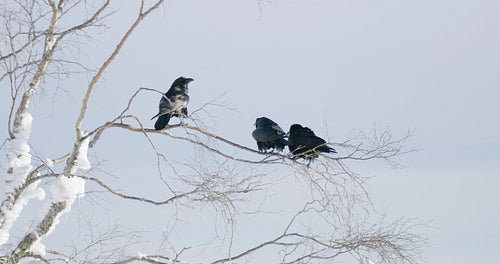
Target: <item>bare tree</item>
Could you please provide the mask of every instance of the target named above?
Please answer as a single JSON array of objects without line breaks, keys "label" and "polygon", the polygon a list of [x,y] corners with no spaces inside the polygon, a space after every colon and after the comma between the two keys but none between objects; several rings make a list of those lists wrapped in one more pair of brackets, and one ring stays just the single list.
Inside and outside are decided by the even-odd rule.
[{"label": "bare tree", "polygon": [[[207,263],[234,263],[249,262],[254,255],[265,249],[272,248],[284,263],[332,263],[341,255],[352,255],[362,263],[373,260],[388,263],[413,263],[418,260],[420,247],[425,240],[414,230],[421,222],[404,219],[389,221],[374,211],[364,185],[365,179],[351,170],[352,161],[381,160],[392,166],[399,166],[393,158],[409,151],[404,145],[409,135],[395,139],[389,130],[375,129],[373,133],[355,132],[343,142],[333,144],[341,153],[337,156],[322,155],[313,163],[304,162],[287,155],[276,153],[262,153],[211,132],[199,117],[199,113],[216,102],[210,102],[192,113],[186,123],[172,125],[161,131],[149,129],[130,110],[136,99],[146,93],[163,94],[158,90],[142,87],[131,95],[127,105],[113,118],[93,128],[83,127],[92,94],[106,70],[114,61],[131,35],[137,30],[142,21],[164,4],[164,0],[140,1],[136,16],[113,50],[97,69],[91,71],[78,62],[63,59],[66,49],[76,48],[69,44],[74,36],[91,37],[92,28],[104,26],[103,19],[115,12],[110,7],[110,0],[94,1],[45,0],[15,0],[0,4],[3,26],[1,32],[0,81],[3,88],[9,87],[12,103],[5,111],[9,111],[8,136],[5,145],[7,160],[5,191],[0,213],[0,243],[3,255],[0,259],[1,263],[17,263],[27,259],[48,263],[130,263],[134,262],[157,263],[190,263],[189,258],[183,254],[191,245],[184,245],[180,251],[173,246],[168,254],[140,254],[128,251],[128,246],[139,239],[137,231],[125,232],[113,228],[70,250],[60,249],[46,249],[42,241],[56,228],[61,216],[71,211],[74,202],[90,192],[86,185],[92,183],[95,188],[119,199],[130,200],[131,206],[152,205],[177,211],[209,205],[217,211],[229,235],[220,237],[225,248],[224,253],[212,255],[212,259],[207,258]],[[43,86],[44,80],[53,76],[72,78],[71,67],[78,67],[92,75],[85,92],[76,122],[66,125],[75,127],[75,141],[58,157],[33,161],[30,138],[32,117],[29,112],[32,99]],[[161,200],[129,194],[113,187],[91,172],[97,165],[89,163],[87,149],[100,145],[103,133],[113,133],[113,128],[128,131],[138,137],[144,137],[157,157],[158,175],[170,191]],[[242,201],[259,202],[253,201],[274,184],[273,180],[263,176],[273,169],[279,169],[295,175],[297,183],[309,187],[299,210],[282,224],[282,229],[272,239],[264,238],[258,243],[243,250],[234,248],[236,221],[242,214]],[[47,204],[41,210],[42,217],[33,219],[34,225],[24,237],[18,239],[9,235],[25,207],[35,197]],[[168,150],[159,150],[152,134],[195,146],[190,163],[181,164],[170,161]],[[316,219],[322,228],[301,225],[303,219]],[[74,23],[74,14],[86,14],[80,23]],[[126,242],[122,245],[105,243],[115,239]],[[264,213],[258,210],[254,214]]]}]

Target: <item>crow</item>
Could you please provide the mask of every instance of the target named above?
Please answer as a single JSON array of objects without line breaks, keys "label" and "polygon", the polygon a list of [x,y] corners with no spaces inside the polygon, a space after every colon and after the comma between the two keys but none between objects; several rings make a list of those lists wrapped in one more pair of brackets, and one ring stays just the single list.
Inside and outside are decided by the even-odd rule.
[{"label": "crow", "polygon": [[313,131],[307,127],[304,127],[298,124],[293,124],[290,128],[288,140],[289,142],[288,148],[295,158],[303,158],[310,161],[318,157],[319,152],[332,153],[337,153],[335,149],[332,148],[327,145],[325,140],[315,135]]},{"label": "crow", "polygon": [[285,133],[279,125],[268,118],[264,117],[257,118],[255,123],[256,129],[252,132],[252,136],[257,142],[258,150],[261,152],[265,152],[269,149],[275,149],[281,152],[287,144],[288,146],[288,141],[284,139]]},{"label": "crow", "polygon": [[188,90],[188,83],[194,80],[192,78],[178,77],[173,83],[170,88],[162,97],[159,104],[159,113],[150,119],[158,118],[155,124],[155,130],[160,130],[166,127],[171,117],[185,117],[188,115],[187,110],[187,105],[189,101]]}]

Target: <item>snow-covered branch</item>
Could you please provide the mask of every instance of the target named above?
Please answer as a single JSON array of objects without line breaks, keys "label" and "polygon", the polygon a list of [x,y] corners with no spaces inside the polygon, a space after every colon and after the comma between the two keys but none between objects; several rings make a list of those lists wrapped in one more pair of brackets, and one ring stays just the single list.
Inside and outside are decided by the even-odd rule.
[{"label": "snow-covered branch", "polygon": [[[32,169],[29,140],[32,118],[28,111],[32,98],[46,75],[49,66],[59,44],[64,37],[76,31],[81,30],[95,23],[109,4],[110,0],[105,1],[93,14],[89,19],[60,33],[56,32],[60,20],[63,15],[67,0],[62,0],[57,3],[53,1],[48,1],[52,15],[48,27],[44,32],[45,39],[40,60],[36,61],[36,71],[33,75],[29,84],[20,101],[13,121],[12,132],[10,132],[10,118],[9,122],[9,131],[11,135],[6,147],[8,163],[5,198],[2,203],[0,215],[0,246],[6,243],[9,239],[9,231],[12,225],[30,199],[36,197],[42,200],[45,196],[45,192],[37,187],[40,180],[26,180],[38,177],[38,173],[50,166],[44,164]],[[42,237],[50,234],[57,224],[60,216],[69,211],[75,199],[81,197],[84,192],[85,181],[81,178],[70,176],[80,169],[86,170],[91,167],[87,157],[89,140],[80,129],[84,113],[87,106],[89,97],[98,79],[114,59],[125,42],[133,31],[145,17],[160,5],[164,1],[160,0],[145,13],[142,8],[137,19],[121,40],[116,49],[93,78],[83,104],[81,114],[77,122],[77,138],[70,154],[54,161],[58,163],[66,160],[66,165],[57,182],[51,188],[52,198],[49,202],[51,205],[44,217],[32,232],[26,235],[8,257],[9,261],[15,263],[20,259],[31,254],[43,256],[45,251],[40,241]],[[13,47],[11,53],[1,57],[1,61],[13,59],[17,62],[17,55],[27,49],[37,37],[35,37],[17,49]],[[22,87],[14,87],[12,109],[16,103],[17,95]],[[35,18],[30,17],[27,22],[30,29],[35,28]],[[13,70],[8,71],[4,76],[13,75],[20,66],[14,66]]]},{"label": "snow-covered branch", "polygon": [[28,176],[32,170],[30,148],[28,140],[31,132],[32,118],[29,113],[25,113],[21,121],[17,123],[16,130],[16,137],[7,141],[6,147],[7,157],[7,174],[5,180],[5,197],[1,205],[0,218],[0,246],[6,243],[9,239],[9,231],[13,223],[17,220],[24,206],[33,198],[43,199],[46,193],[41,189],[37,187],[40,181],[36,181],[27,186],[25,184]]}]

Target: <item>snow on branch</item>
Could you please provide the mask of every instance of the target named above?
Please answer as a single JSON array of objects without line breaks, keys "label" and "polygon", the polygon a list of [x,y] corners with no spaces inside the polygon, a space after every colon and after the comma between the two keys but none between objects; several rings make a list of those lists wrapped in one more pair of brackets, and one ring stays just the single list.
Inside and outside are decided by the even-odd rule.
[{"label": "snow on branch", "polygon": [[9,239],[9,231],[15,221],[16,221],[25,205],[33,198],[44,199],[45,193],[42,188],[38,188],[39,180],[34,182],[24,189],[21,189],[32,169],[31,160],[30,148],[28,140],[30,136],[33,117],[27,111],[22,117],[15,130],[14,138],[7,141],[6,145],[7,159],[7,174],[5,180],[5,190],[6,196],[1,206],[0,223],[0,245],[4,245]]},{"label": "snow on branch", "polygon": [[[78,169],[87,170],[91,168],[91,165],[88,159],[87,152],[88,152],[89,142],[89,138],[85,138],[82,142],[78,150],[78,154],[70,171],[72,175],[73,174],[76,173]],[[85,137],[88,133],[84,132],[81,137]]]},{"label": "snow on branch", "polygon": [[[49,226],[47,231],[36,239],[32,244],[29,250],[29,252],[42,256],[45,256],[45,246],[40,242],[43,237],[50,235],[59,223],[59,218],[63,215],[70,212],[72,205],[77,198],[83,198],[85,190],[85,179],[79,177],[73,176],[60,175],[57,182],[52,185],[50,189],[51,190],[52,198],[51,204],[63,204],[64,208],[56,212],[53,218],[53,222]],[[76,159],[72,165],[70,170],[72,175],[79,169],[85,170],[90,169],[91,165],[88,159],[87,154],[89,142],[89,138],[83,140],[76,152],[78,153]],[[42,220],[40,224],[44,224]],[[85,136],[85,132],[82,136]]]},{"label": "snow on branch", "polygon": [[[59,177],[57,182],[51,188],[52,198],[48,203],[48,209],[36,227],[23,238],[7,257],[9,263],[16,263],[24,257],[37,256],[43,257],[45,253],[45,248],[40,242],[43,237],[50,234],[55,228],[59,221],[60,216],[70,211],[75,200],[82,197],[85,190],[85,180],[79,177],[71,176],[79,169],[85,170],[91,167],[87,157],[87,152],[89,145],[89,138],[82,132],[81,127],[92,91],[106,69],[118,54],[129,37],[141,21],[160,6],[165,0],[157,0],[147,9],[143,0],[138,15],[134,22],[120,40],[116,48],[94,76],[89,85],[75,126],[77,134],[75,143],[70,154],[61,160],[66,160],[66,165],[62,173],[55,173]],[[24,181],[29,177],[37,178],[39,171],[53,164],[46,164],[33,170],[26,137],[19,144],[16,140],[24,138],[16,135],[20,132],[29,134],[28,126],[24,126],[22,122],[31,123],[27,113],[33,95],[47,73],[47,69],[52,60],[54,53],[64,36],[92,25],[102,14],[109,4],[109,0],[105,1],[98,10],[94,12],[92,17],[83,23],[56,35],[56,29],[61,18],[65,13],[64,7],[68,2],[67,0],[55,1],[49,0],[48,3],[52,10],[52,15],[46,31],[42,58],[34,74],[30,79],[29,86],[24,93],[18,105],[13,124],[12,145],[16,147],[18,152],[9,156],[9,165],[8,169],[10,174],[17,174],[9,181],[13,183],[7,186],[12,189],[15,185],[20,186],[17,193],[10,195],[11,198],[5,199],[2,207],[0,227],[7,232],[10,228],[5,222],[6,216],[5,212],[12,211],[13,204],[25,200],[17,198],[23,191],[33,196],[32,192],[29,192],[30,187],[24,185]],[[16,95],[13,99],[12,110],[16,104],[17,94],[21,88],[15,87]],[[8,236],[1,234],[0,239],[8,241]],[[36,188],[37,181],[31,179],[30,183]],[[42,197],[41,193],[37,193],[35,197]],[[9,133],[10,129],[10,118],[9,120]]]},{"label": "snow on branch", "polygon": [[28,173],[32,169],[31,162],[30,146],[28,141],[31,133],[32,117],[29,113],[25,113],[21,119],[15,133],[15,137],[7,141],[6,145],[7,163],[7,176],[5,180],[5,185],[6,191],[11,191],[15,188],[23,183],[27,177]]}]

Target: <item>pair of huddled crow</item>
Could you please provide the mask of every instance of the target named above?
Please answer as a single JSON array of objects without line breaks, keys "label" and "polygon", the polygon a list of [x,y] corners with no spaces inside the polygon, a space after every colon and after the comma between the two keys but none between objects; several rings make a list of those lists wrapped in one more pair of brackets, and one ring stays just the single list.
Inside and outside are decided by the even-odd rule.
[{"label": "pair of huddled crow", "polygon": [[[331,153],[336,153],[335,149],[329,147],[323,139],[316,136],[312,130],[295,123],[290,128],[290,132],[286,135],[279,125],[268,118],[264,117],[256,118],[255,124],[256,128],[252,133],[253,138],[256,140],[259,151],[264,152],[270,149],[282,151],[286,145],[295,157],[311,160],[317,157],[319,152]],[[155,129],[160,130],[166,127],[171,117],[187,117],[187,105],[189,101],[188,90],[188,84],[193,80],[192,78],[178,77],[173,83],[170,89],[162,97],[159,104],[159,113],[151,119],[158,118],[155,124]],[[288,134],[288,142],[285,138]]]},{"label": "pair of huddled crow", "polygon": [[[296,124],[291,125],[289,132],[286,134],[280,126],[269,118],[261,117],[256,119],[255,124],[256,128],[252,133],[253,138],[256,140],[259,151],[264,152],[270,149],[281,151],[287,146],[295,158],[303,158],[309,160],[311,160],[317,157],[319,152],[332,153],[336,153],[335,149],[332,148],[327,145],[325,140],[315,135],[313,131],[309,128]],[[288,140],[284,139],[288,135]]]}]

